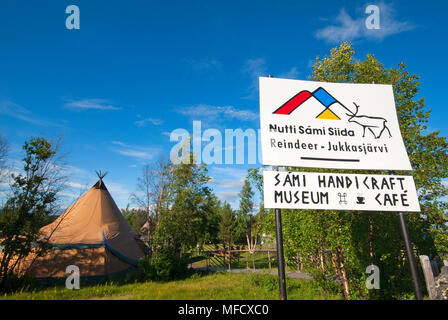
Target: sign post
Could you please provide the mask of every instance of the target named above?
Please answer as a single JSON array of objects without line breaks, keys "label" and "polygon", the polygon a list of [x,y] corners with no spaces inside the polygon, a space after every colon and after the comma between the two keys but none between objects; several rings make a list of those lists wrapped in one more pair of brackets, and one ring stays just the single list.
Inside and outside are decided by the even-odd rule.
[{"label": "sign post", "polygon": [[398,214],[400,225],[400,227],[404,241],[409,265],[413,282],[413,287],[416,300],[422,300],[422,295],[419,284],[417,270],[417,265],[414,256],[411,242],[410,242],[408,230],[406,223],[406,218],[403,212],[399,212]]},{"label": "sign post", "polygon": [[[287,300],[286,285],[285,266],[285,262],[283,248],[283,239],[282,226],[281,213],[281,209],[277,208],[275,210],[275,217],[276,239],[277,252],[278,268],[279,286],[280,300]],[[273,78],[273,76],[269,74],[268,78]],[[278,171],[278,167],[275,167],[275,170]]]},{"label": "sign post", "polygon": [[[263,158],[262,165],[276,166],[363,170],[392,170],[411,171],[412,167],[402,138],[395,106],[393,90],[392,85],[331,83],[283,79],[260,77],[260,127]],[[275,209],[277,241],[279,264],[280,299],[286,299],[286,285],[284,279],[284,265],[281,220],[281,208],[305,209],[394,211],[398,213],[401,228],[411,272],[416,299],[422,299],[418,281],[417,269],[403,212],[421,212],[413,176],[317,173],[309,172],[290,172],[264,171],[264,207]]]},{"label": "sign post", "polygon": [[[285,264],[283,248],[283,239],[282,226],[281,213],[281,209],[275,207],[275,217],[276,239],[277,250],[278,268],[279,284],[280,296],[280,300],[287,300],[286,285],[285,268]],[[276,171],[278,170],[276,167]]]},{"label": "sign post", "polygon": [[279,282],[280,296],[280,300],[287,300],[286,286],[285,269],[285,265],[283,249],[283,241],[282,226],[281,213],[281,209],[277,208],[275,210],[276,239],[277,247],[278,269]]}]

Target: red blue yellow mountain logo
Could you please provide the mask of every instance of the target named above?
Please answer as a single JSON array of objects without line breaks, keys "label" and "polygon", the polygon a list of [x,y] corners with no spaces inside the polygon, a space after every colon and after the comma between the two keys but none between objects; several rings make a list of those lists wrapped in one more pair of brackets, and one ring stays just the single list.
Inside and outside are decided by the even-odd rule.
[{"label": "red blue yellow mountain logo", "polygon": [[316,119],[337,120],[341,120],[339,116],[334,113],[330,108],[334,103],[341,103],[329,93],[324,89],[324,88],[320,87],[312,92],[305,90],[298,93],[276,110],[272,113],[282,115],[289,115],[298,108],[309,99],[314,98],[326,108],[316,116]]}]

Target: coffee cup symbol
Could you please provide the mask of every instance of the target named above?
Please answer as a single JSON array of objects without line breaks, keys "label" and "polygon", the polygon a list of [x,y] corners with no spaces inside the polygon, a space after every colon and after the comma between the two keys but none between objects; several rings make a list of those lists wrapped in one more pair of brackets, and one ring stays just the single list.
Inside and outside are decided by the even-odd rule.
[{"label": "coffee cup symbol", "polygon": [[357,204],[365,204],[365,197],[361,196],[363,195],[358,195],[357,198]]}]

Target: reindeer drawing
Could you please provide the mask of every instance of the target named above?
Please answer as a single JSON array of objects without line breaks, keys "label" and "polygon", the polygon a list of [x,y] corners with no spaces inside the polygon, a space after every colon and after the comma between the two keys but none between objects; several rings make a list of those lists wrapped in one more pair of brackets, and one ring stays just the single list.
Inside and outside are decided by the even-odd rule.
[{"label": "reindeer drawing", "polygon": [[363,137],[365,137],[366,128],[371,132],[376,139],[380,138],[385,130],[389,133],[389,137],[393,137],[392,136],[389,129],[386,124],[387,120],[381,117],[375,117],[363,115],[358,115],[359,107],[355,102],[356,111],[350,114],[346,113],[347,116],[349,116],[348,122],[359,124],[363,129]]}]

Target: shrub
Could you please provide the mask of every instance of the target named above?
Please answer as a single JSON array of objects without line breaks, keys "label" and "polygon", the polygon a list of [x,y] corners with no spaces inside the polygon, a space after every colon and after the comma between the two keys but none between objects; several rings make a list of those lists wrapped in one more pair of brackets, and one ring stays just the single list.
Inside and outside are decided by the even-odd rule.
[{"label": "shrub", "polygon": [[181,277],[187,273],[187,262],[185,258],[180,258],[176,252],[170,248],[161,248],[155,252],[151,257],[147,257],[142,260],[139,265],[139,274],[138,278],[141,280],[168,280]]}]

